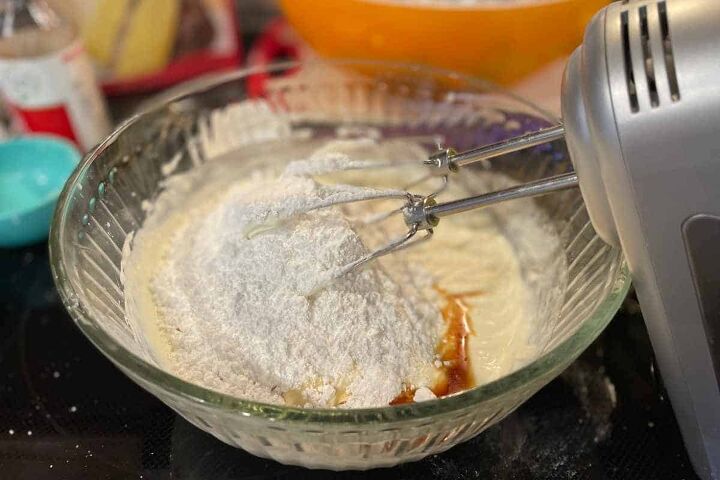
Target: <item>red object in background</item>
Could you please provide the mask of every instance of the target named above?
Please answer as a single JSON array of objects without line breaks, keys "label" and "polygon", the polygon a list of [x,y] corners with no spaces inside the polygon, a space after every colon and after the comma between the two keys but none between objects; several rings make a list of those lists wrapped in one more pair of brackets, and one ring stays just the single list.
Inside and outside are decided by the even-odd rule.
[{"label": "red object in background", "polygon": [[106,79],[102,81],[103,91],[110,96],[115,96],[160,90],[206,73],[233,70],[239,66],[243,57],[243,49],[240,32],[240,28],[233,1],[227,0],[220,7],[227,17],[231,26],[233,41],[233,48],[222,52],[215,51],[209,46],[193,47],[193,42],[200,41],[211,45],[213,38],[219,32],[208,32],[197,25],[190,23],[186,25],[181,24],[181,35],[176,40],[176,55],[164,69],[155,73],[127,79]]},{"label": "red object in background", "polygon": [[22,122],[26,130],[37,133],[47,133],[57,135],[68,139],[80,147],[80,143],[73,127],[67,111],[64,106],[60,106],[37,109],[21,109],[13,105],[9,105],[12,114],[17,116]]},{"label": "red object in background", "polygon": [[103,84],[103,90],[107,95],[116,96],[148,91],[159,90],[205,73],[236,69],[240,63],[241,51],[239,50],[236,55],[228,56],[213,55],[202,51],[189,54],[174,62],[160,73],[141,77],[130,80],[107,82]]},{"label": "red object in background", "polygon": [[[270,23],[263,33],[253,45],[249,53],[247,62],[249,67],[265,67],[282,59],[291,60],[299,60],[302,56],[303,45],[293,30],[284,19],[277,19]],[[269,73],[263,72],[247,76],[247,89],[249,98],[255,98],[264,96],[266,83],[272,77]]]}]

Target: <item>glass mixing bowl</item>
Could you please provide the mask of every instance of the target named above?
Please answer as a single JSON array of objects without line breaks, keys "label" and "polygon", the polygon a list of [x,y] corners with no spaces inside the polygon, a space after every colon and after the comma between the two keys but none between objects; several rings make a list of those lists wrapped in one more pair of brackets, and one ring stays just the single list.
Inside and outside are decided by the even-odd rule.
[{"label": "glass mixing bowl", "polygon": [[[556,257],[566,265],[567,274],[558,280],[562,306],[541,320],[545,336],[540,355],[524,367],[493,382],[445,398],[414,404],[365,409],[306,409],[264,404],[230,396],[187,382],[160,368],[151,353],[141,329],[126,317],[121,258],[126,240],[143,224],[146,203],[157,196],[169,171],[183,172],[216,156],[241,149],[268,148],[291,137],[296,141],[372,135],[385,138],[411,137],[431,148],[437,139],[460,150],[533,129],[555,121],[538,109],[479,80],[448,72],[405,65],[341,61],[324,63],[278,65],[266,70],[245,70],[204,81],[124,123],[80,163],[60,197],[51,231],[50,250],[53,273],[64,304],[81,331],[123,372],[199,428],[229,444],[284,463],[331,469],[362,469],[393,465],[438,453],[472,437],[505,417],[570,364],[599,334],[615,314],[631,283],[621,253],[602,242],[593,230],[578,191],[567,191],[534,200],[547,213],[562,242]],[[493,161],[492,168],[522,182],[572,168],[562,142]],[[227,118],[217,112],[243,101],[243,113]]]}]

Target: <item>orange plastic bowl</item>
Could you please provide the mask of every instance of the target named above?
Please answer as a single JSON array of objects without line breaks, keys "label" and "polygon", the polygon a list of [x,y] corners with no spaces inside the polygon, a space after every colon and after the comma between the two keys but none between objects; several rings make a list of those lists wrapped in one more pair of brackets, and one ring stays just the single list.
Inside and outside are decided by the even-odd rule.
[{"label": "orange plastic bowl", "polygon": [[581,41],[584,29],[593,14],[609,2],[604,0],[479,0],[475,3],[446,0],[402,1],[392,0],[281,0],[282,7],[289,20],[302,37],[320,54],[327,57],[359,58],[408,61],[460,71],[507,85],[516,82],[555,60],[566,57]]}]

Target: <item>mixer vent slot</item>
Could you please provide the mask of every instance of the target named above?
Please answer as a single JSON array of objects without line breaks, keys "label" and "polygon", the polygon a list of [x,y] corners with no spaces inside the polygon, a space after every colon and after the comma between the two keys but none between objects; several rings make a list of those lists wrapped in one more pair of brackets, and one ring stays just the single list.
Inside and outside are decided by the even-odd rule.
[{"label": "mixer vent slot", "polygon": [[634,114],[639,111],[639,106],[636,87],[631,54],[629,35],[628,10],[621,12],[621,30],[624,65],[627,86],[631,110]]},{"label": "mixer vent slot", "polygon": [[659,106],[659,97],[655,78],[654,65],[650,41],[647,13],[647,6],[642,6],[639,10],[640,23],[641,41],[643,60],[646,77],[651,105],[653,107]]},{"label": "mixer vent slot", "polygon": [[672,102],[676,102],[680,100],[680,92],[677,77],[674,59],[672,42],[670,34],[666,1],[662,1],[657,4],[662,38],[663,51]]}]

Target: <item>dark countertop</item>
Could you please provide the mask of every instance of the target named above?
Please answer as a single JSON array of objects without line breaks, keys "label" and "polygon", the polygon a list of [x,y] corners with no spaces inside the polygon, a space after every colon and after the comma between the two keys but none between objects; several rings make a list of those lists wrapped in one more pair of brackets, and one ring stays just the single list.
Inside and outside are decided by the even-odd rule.
[{"label": "dark countertop", "polygon": [[563,374],[497,426],[443,454],[392,469],[342,473],[312,471],[260,459],[225,445],[194,427],[125,377],[86,340],[62,308],[52,282],[45,244],[30,248],[0,251],[0,479],[206,479],[332,478],[417,479],[437,478],[470,479],[694,479],[672,411],[654,372],[647,334],[635,303],[631,298],[604,334]]}]

